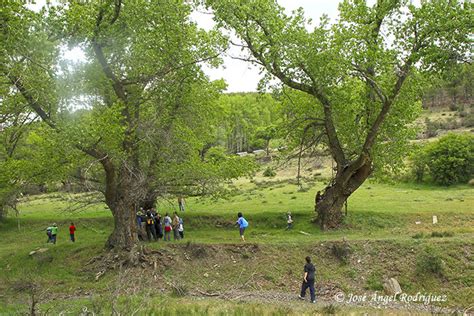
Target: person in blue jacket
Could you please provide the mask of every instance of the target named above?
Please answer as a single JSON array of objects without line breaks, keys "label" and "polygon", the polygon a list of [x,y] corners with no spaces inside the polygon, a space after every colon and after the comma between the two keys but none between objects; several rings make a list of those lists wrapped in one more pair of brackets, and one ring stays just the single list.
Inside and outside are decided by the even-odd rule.
[{"label": "person in blue jacket", "polygon": [[244,243],[245,241],[244,234],[245,230],[248,226],[248,222],[247,221],[243,216],[241,212],[239,212],[238,215],[238,219],[236,223],[236,225],[239,225],[239,228],[241,239]]}]

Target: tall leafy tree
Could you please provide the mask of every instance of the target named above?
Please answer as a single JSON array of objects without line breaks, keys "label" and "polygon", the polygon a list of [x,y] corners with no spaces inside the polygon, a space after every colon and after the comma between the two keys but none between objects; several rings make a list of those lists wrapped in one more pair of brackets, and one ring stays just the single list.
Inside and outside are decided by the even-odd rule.
[{"label": "tall leafy tree", "polygon": [[422,74],[438,73],[455,60],[470,58],[471,35],[473,28],[473,10],[471,1],[441,0],[423,1],[417,6],[406,0],[378,0],[371,6],[360,0],[344,0],[339,7],[339,18],[333,25],[325,15],[318,25],[312,29],[302,10],[297,10],[288,16],[275,0],[207,0],[207,4],[214,9],[216,20],[220,26],[234,32],[238,36],[249,53],[248,60],[262,66],[270,78],[277,78],[286,86],[301,93],[302,106],[312,111],[303,113],[301,132],[312,131],[315,139],[321,138],[326,144],[336,164],[336,175],[316,202],[317,219],[322,228],[334,228],[341,224],[343,218],[341,209],[345,201],[370,175],[377,166],[382,168],[394,161],[394,154],[407,137],[406,127],[416,116],[419,106],[417,102]]},{"label": "tall leafy tree", "polygon": [[[2,14],[2,44],[2,80],[9,83],[10,93],[18,95],[42,121],[44,126],[36,134],[37,142],[43,142],[51,155],[68,174],[80,166],[86,171],[83,176],[104,194],[105,201],[114,216],[114,229],[107,242],[109,248],[134,250],[137,240],[134,209],[141,203],[152,203],[161,194],[183,192],[194,193],[210,190],[220,181],[239,175],[245,168],[237,161],[216,161],[209,159],[199,159],[199,151],[208,132],[207,126],[214,121],[215,102],[223,86],[221,82],[210,82],[200,69],[200,63],[205,62],[215,66],[224,42],[217,32],[200,30],[189,18],[192,8],[186,1],[118,1],[71,2],[66,6],[52,7],[39,13],[32,12],[19,4],[9,2]],[[86,54],[86,61],[74,68],[58,63],[60,50],[65,44],[81,46]],[[70,106],[79,100],[86,104],[86,109],[71,113]],[[37,163],[49,164],[48,157]]]}]

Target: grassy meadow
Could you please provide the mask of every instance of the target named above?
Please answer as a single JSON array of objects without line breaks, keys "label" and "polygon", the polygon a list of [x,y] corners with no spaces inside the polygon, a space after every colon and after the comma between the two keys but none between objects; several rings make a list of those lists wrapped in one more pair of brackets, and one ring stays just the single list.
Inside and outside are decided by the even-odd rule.
[{"label": "grassy meadow", "polygon": [[[474,229],[474,190],[469,186],[437,187],[424,185],[367,183],[350,198],[344,227],[338,231],[322,232],[310,221],[314,218],[313,204],[315,192],[324,188],[324,183],[318,180],[308,181],[301,188],[282,178],[273,179],[257,178],[240,180],[231,185],[231,193],[226,199],[188,198],[184,214],[185,239],[178,242],[144,242],[152,252],[160,253],[156,265],[108,272],[95,279],[102,268],[89,261],[100,253],[113,225],[112,217],[104,205],[91,206],[80,212],[65,212],[64,194],[53,194],[27,197],[21,202],[19,218],[11,217],[0,224],[0,313],[13,314],[27,311],[35,293],[40,311],[56,314],[66,310],[75,315],[86,308],[97,313],[110,314],[120,310],[122,314],[138,313],[176,315],[186,312],[196,315],[214,314],[229,315],[294,315],[337,312],[357,314],[376,310],[364,304],[334,304],[334,293],[383,293],[383,279],[395,276],[406,293],[429,292],[448,295],[448,300],[441,306],[462,309],[472,304],[474,271],[472,258]],[[319,303],[314,306],[296,301],[305,255],[311,255],[318,269],[317,278]],[[242,211],[250,225],[246,233],[247,244],[240,243],[237,228],[233,226],[238,211]],[[60,226],[57,245],[46,244],[45,228],[54,221]],[[350,246],[350,252],[344,259],[335,255],[334,247],[344,245],[343,240]],[[172,201],[159,203],[159,213],[174,212],[178,207]],[[72,220],[77,226],[76,243],[69,242],[67,227]],[[286,231],[286,211],[292,211],[294,222],[293,230]],[[27,253],[41,247],[50,248],[43,256],[31,257]],[[387,305],[382,314],[397,314],[398,306]],[[432,224],[432,215],[438,216],[438,224]],[[281,298],[269,300],[274,295]],[[425,307],[420,313],[429,312]]]}]

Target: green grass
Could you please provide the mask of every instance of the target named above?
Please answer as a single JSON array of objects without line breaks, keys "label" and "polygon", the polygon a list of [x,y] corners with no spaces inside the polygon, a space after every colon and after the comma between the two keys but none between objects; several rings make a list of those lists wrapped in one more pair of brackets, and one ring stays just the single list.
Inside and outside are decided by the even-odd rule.
[{"label": "green grass", "polygon": [[[278,177],[271,182],[262,183],[262,179],[237,181],[235,188],[240,193],[223,200],[188,198],[186,212],[182,214],[185,224],[185,241],[167,244],[160,242],[147,244],[153,249],[161,249],[168,256],[176,258],[173,264],[160,272],[154,285],[156,291],[150,300],[172,300],[191,314],[200,315],[211,309],[214,314],[247,315],[238,303],[218,303],[214,300],[194,301],[184,304],[183,299],[169,298],[170,291],[165,282],[184,280],[188,288],[222,292],[228,284],[240,284],[255,274],[258,287],[244,287],[249,291],[275,291],[297,293],[302,260],[309,253],[315,258],[318,268],[318,282],[325,284],[336,284],[341,290],[358,292],[380,291],[384,276],[397,277],[403,289],[410,292],[432,291],[451,295],[447,305],[466,306],[470,301],[474,284],[472,260],[474,229],[474,190],[469,186],[439,187],[424,185],[366,183],[350,198],[344,227],[338,231],[322,232],[312,223],[314,194],[325,186],[321,181],[304,184],[307,191],[299,192],[297,185],[288,184]],[[81,212],[69,213],[62,211],[68,205],[53,195],[31,197],[20,205],[20,218],[11,217],[0,224],[0,313],[6,314],[28,305],[28,293],[13,290],[21,282],[32,281],[42,289],[47,289],[47,299],[40,305],[42,310],[59,311],[50,306],[70,306],[71,310],[91,303],[89,293],[104,296],[118,277],[115,273],[108,273],[96,282],[95,272],[85,264],[94,256],[100,254],[114,224],[110,212],[102,205],[92,206]],[[417,258],[428,246],[435,250],[442,263],[442,275],[417,272]],[[249,246],[255,245],[259,249],[245,248],[232,252],[240,244],[237,228],[232,227],[238,211],[242,211],[251,224],[245,235]],[[348,264],[342,264],[330,253],[331,245],[344,239],[350,243],[352,250]],[[270,309],[264,304],[254,303],[255,314],[302,314],[296,305],[287,310],[282,303]],[[58,245],[46,244],[45,228],[53,222],[59,225]],[[189,260],[184,259],[192,253],[185,243],[207,246],[207,257]],[[69,243],[67,227],[72,220],[77,225],[77,243]],[[27,256],[29,252],[40,247],[50,248],[45,258],[37,259]],[[295,222],[293,230],[285,232],[287,211],[291,211]],[[161,213],[177,211],[177,206],[163,203],[158,208]],[[172,307],[168,310],[155,309],[154,313],[179,314]],[[432,215],[438,215],[439,224],[432,225]],[[313,312],[323,312],[320,305]]]}]

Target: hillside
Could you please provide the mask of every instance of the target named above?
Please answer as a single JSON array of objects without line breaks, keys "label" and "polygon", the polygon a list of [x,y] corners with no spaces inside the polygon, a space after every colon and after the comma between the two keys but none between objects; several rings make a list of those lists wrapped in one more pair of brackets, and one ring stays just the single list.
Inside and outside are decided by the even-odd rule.
[{"label": "hillside", "polygon": [[[335,310],[359,313],[383,309],[385,314],[398,314],[410,310],[420,312],[464,310],[471,303],[473,283],[472,254],[474,247],[473,213],[474,191],[466,186],[439,188],[427,186],[367,184],[350,199],[344,230],[323,233],[310,222],[313,215],[311,204],[315,190],[323,187],[323,182],[308,183],[308,189],[298,193],[298,187],[283,181],[263,182],[261,177],[252,181],[242,180],[235,184],[235,195],[226,200],[188,199],[187,209],[182,215],[185,222],[185,241],[166,243],[162,241],[142,244],[148,249],[139,266],[120,268],[121,257],[102,256],[102,248],[113,224],[111,216],[103,206],[96,206],[80,213],[66,213],[61,211],[65,206],[57,194],[32,197],[22,202],[19,223],[12,217],[0,226],[0,273],[1,313],[10,313],[29,310],[33,292],[40,311],[54,314],[65,310],[76,314],[86,306],[89,311],[101,309],[101,313],[109,313],[113,308],[126,315],[133,311],[177,314],[183,312],[199,315],[210,312],[240,315],[265,314],[273,315],[327,313]],[[447,295],[445,303],[419,304],[360,302],[335,302],[335,295],[340,293],[364,295],[383,294],[383,281],[395,276],[405,293],[414,295],[418,292]],[[305,255],[312,256],[318,269],[317,286],[319,301],[314,307],[296,300]],[[240,243],[236,229],[232,226],[237,211],[242,211],[250,223],[246,244]],[[57,245],[45,244],[44,228],[54,221],[58,223],[60,232]],[[66,227],[73,220],[78,228],[76,244],[68,243]],[[292,231],[285,231],[285,212],[292,210],[295,226]],[[161,212],[176,210],[176,205],[164,203],[158,207]],[[50,249],[43,254],[28,257],[29,251],[40,248]],[[440,223],[432,225],[432,215],[437,215]]]}]

